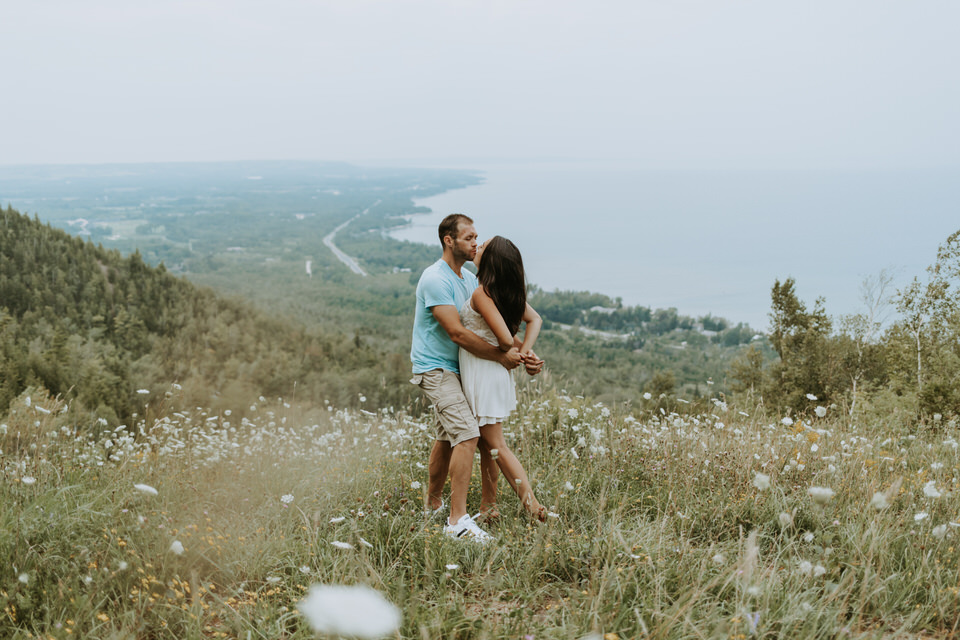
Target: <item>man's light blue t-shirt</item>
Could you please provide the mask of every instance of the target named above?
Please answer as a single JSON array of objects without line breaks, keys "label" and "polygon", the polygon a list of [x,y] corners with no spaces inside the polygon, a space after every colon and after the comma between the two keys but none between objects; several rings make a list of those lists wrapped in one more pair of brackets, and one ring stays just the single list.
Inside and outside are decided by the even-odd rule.
[{"label": "man's light blue t-shirt", "polygon": [[411,357],[414,375],[439,368],[459,374],[459,349],[433,315],[431,308],[440,305],[453,305],[458,311],[471,296],[478,285],[477,276],[465,269],[461,269],[462,277],[458,277],[444,260],[440,259],[424,271],[419,280],[416,291],[416,306],[412,340]]}]

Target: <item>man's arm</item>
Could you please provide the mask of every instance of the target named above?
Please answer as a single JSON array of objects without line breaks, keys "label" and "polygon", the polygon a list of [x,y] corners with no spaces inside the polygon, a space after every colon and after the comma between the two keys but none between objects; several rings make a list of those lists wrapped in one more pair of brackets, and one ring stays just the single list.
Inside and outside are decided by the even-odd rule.
[{"label": "man's arm", "polygon": [[522,359],[517,348],[513,347],[505,352],[487,342],[463,326],[455,306],[451,305],[438,305],[431,307],[431,311],[438,322],[454,343],[480,358],[497,362],[509,370],[518,366]]}]

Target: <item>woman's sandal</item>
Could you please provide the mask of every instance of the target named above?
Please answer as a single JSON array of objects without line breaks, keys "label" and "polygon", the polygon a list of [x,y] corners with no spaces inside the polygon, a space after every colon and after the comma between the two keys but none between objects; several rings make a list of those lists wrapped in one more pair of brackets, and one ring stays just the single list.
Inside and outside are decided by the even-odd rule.
[{"label": "woman's sandal", "polygon": [[541,505],[539,508],[533,511],[529,511],[527,512],[530,517],[536,521],[543,523],[547,522],[547,517],[548,511],[546,507]]},{"label": "woman's sandal", "polygon": [[498,509],[494,508],[488,510],[479,512],[473,519],[479,524],[492,524],[499,522],[501,515]]}]

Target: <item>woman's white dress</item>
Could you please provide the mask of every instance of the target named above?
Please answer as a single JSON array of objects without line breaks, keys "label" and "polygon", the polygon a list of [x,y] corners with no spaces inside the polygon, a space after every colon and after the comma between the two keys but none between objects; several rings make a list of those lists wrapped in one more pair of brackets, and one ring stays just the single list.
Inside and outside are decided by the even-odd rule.
[{"label": "woman's white dress", "polygon": [[[496,362],[479,358],[460,347],[459,359],[462,387],[468,403],[481,426],[503,421],[516,407],[516,394],[512,373]],[[498,346],[498,341],[480,314],[474,310],[469,299],[460,310],[461,320],[464,326],[492,345]]]}]

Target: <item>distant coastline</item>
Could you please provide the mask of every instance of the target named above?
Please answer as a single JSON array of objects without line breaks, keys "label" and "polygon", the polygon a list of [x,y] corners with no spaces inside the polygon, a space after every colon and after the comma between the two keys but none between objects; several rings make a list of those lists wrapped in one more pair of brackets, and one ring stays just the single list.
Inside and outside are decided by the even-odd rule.
[{"label": "distant coastline", "polygon": [[443,216],[458,210],[474,218],[481,238],[498,233],[512,238],[523,252],[529,281],[545,289],[592,291],[621,298],[625,305],[675,309],[687,316],[716,315],[763,331],[768,325],[769,293],[774,281],[794,277],[800,298],[810,307],[821,295],[831,316],[858,312],[859,288],[863,279],[885,268],[898,273],[898,288],[934,261],[937,248],[958,226],[954,214],[960,203],[960,189],[949,173],[934,171],[819,171],[656,171],[626,167],[570,166],[557,164],[485,166],[483,183],[415,201],[432,212],[410,215],[403,226],[390,230],[390,237],[431,245],[436,243],[436,226]]}]

